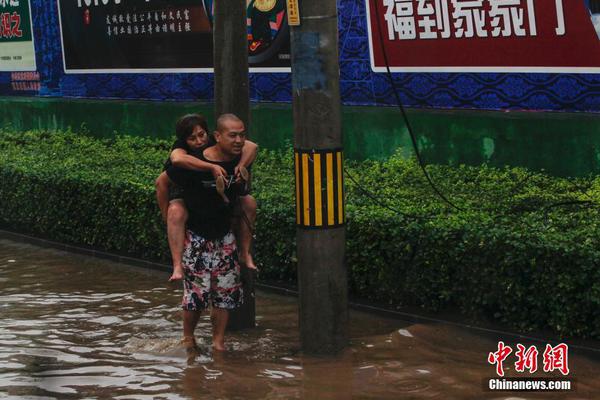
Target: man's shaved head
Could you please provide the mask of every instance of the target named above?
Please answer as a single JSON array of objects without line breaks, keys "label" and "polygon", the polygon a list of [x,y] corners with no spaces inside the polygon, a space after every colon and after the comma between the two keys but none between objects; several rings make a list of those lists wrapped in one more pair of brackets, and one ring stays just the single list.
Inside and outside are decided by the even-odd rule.
[{"label": "man's shaved head", "polygon": [[226,113],[228,114],[222,114],[217,120],[217,128],[214,133],[214,137],[216,141],[216,145],[215,148],[219,149],[222,153],[235,156],[240,154],[246,138],[245,126],[242,120],[234,114]]},{"label": "man's shaved head", "polygon": [[229,113],[224,113],[226,114],[223,114],[217,119],[216,128],[217,131],[222,132],[225,128],[225,123],[228,122],[243,123],[243,122],[240,118],[233,114]]}]

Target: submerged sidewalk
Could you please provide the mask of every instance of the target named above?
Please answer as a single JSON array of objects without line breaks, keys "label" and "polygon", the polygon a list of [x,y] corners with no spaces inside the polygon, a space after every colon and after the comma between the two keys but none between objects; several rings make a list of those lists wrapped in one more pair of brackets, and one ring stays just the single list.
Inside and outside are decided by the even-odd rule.
[{"label": "submerged sidewalk", "polygon": [[569,355],[570,374],[565,377],[560,372],[546,373],[542,371],[544,346],[538,342],[522,344],[538,346],[539,370],[533,376],[543,378],[567,378],[573,382],[574,390],[559,392],[492,392],[485,389],[488,380],[497,376],[495,366],[488,363],[488,353],[497,351],[500,339],[515,350],[504,362],[506,377],[529,377],[530,373],[519,373],[514,370],[516,343],[507,338],[436,323],[411,324],[351,311],[350,344],[346,351],[334,358],[316,358],[302,355],[299,348],[296,299],[262,292],[257,293],[257,329],[229,334],[228,352],[222,355],[213,354],[209,348],[210,322],[207,315],[202,319],[197,334],[203,351],[189,364],[179,346],[181,318],[179,308],[181,289],[166,283],[168,274],[97,259],[0,239],[0,301],[2,312],[0,324],[0,394],[17,399],[35,395],[50,398],[126,398],[323,399],[591,399],[600,397],[600,357],[592,352],[572,351]]}]

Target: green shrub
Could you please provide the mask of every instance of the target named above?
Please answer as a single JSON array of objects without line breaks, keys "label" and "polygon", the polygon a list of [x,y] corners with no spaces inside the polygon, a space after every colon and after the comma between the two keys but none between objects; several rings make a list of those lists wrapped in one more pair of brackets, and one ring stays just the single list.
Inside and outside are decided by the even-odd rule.
[{"label": "green shrub", "polygon": [[[427,170],[438,187],[460,210],[441,201],[428,184],[416,162],[396,156],[384,162],[369,161],[349,164],[347,178],[347,260],[351,295],[393,307],[418,306],[433,311],[457,306],[467,315],[500,321],[521,330],[549,329],[560,334],[600,338],[600,219],[597,205],[600,201],[600,178],[568,180],[516,168],[428,166]],[[165,261],[169,259],[164,226],[155,203],[153,183],[168,153],[169,142],[123,136],[108,140],[98,140],[70,132],[24,132],[0,131],[0,223],[6,227],[56,240]],[[293,164],[291,152],[262,151],[254,167],[254,194],[259,204],[255,246],[262,279],[294,284],[296,276]],[[374,193],[376,201],[364,192]]]}]

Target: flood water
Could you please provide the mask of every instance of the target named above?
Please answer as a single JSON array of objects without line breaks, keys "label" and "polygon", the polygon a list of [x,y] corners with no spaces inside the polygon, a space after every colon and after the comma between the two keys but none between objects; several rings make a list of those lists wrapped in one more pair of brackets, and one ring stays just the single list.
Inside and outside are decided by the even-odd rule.
[{"label": "flood water", "polygon": [[[320,358],[302,355],[299,349],[296,299],[257,292],[257,329],[229,334],[226,353],[213,354],[210,349],[210,322],[207,316],[201,320],[197,333],[201,351],[193,361],[178,344],[181,337],[180,288],[166,283],[168,273],[150,271],[105,261],[0,239],[0,398],[25,399],[411,399],[600,399],[600,357],[593,351],[571,351],[568,362],[576,389],[568,392],[492,392],[484,390],[484,383],[495,376],[495,367],[487,363],[487,354],[497,349],[498,339],[515,346],[515,339],[441,324],[412,324],[351,311],[350,347],[338,357]],[[507,376],[527,376],[514,373],[514,362],[505,364]],[[549,377],[557,374],[538,372],[534,376]],[[543,345],[537,342],[541,357]]]}]

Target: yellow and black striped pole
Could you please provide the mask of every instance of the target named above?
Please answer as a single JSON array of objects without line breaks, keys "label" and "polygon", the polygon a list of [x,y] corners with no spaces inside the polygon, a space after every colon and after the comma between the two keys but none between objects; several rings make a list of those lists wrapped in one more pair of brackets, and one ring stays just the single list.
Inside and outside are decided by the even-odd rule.
[{"label": "yellow and black striped pole", "polygon": [[344,159],[341,123],[341,107],[339,82],[337,4],[335,0],[303,0],[298,2],[299,25],[291,27],[292,96],[293,100],[296,215],[296,232],[299,298],[299,322],[301,349],[306,354],[324,355],[339,353],[348,344],[348,290],[345,260],[345,242],[346,218],[344,204]]},{"label": "yellow and black striped pole", "polygon": [[315,150],[295,149],[296,203],[296,224],[302,228],[309,228],[323,229],[339,227],[345,224],[343,165],[343,149],[325,149]]}]

